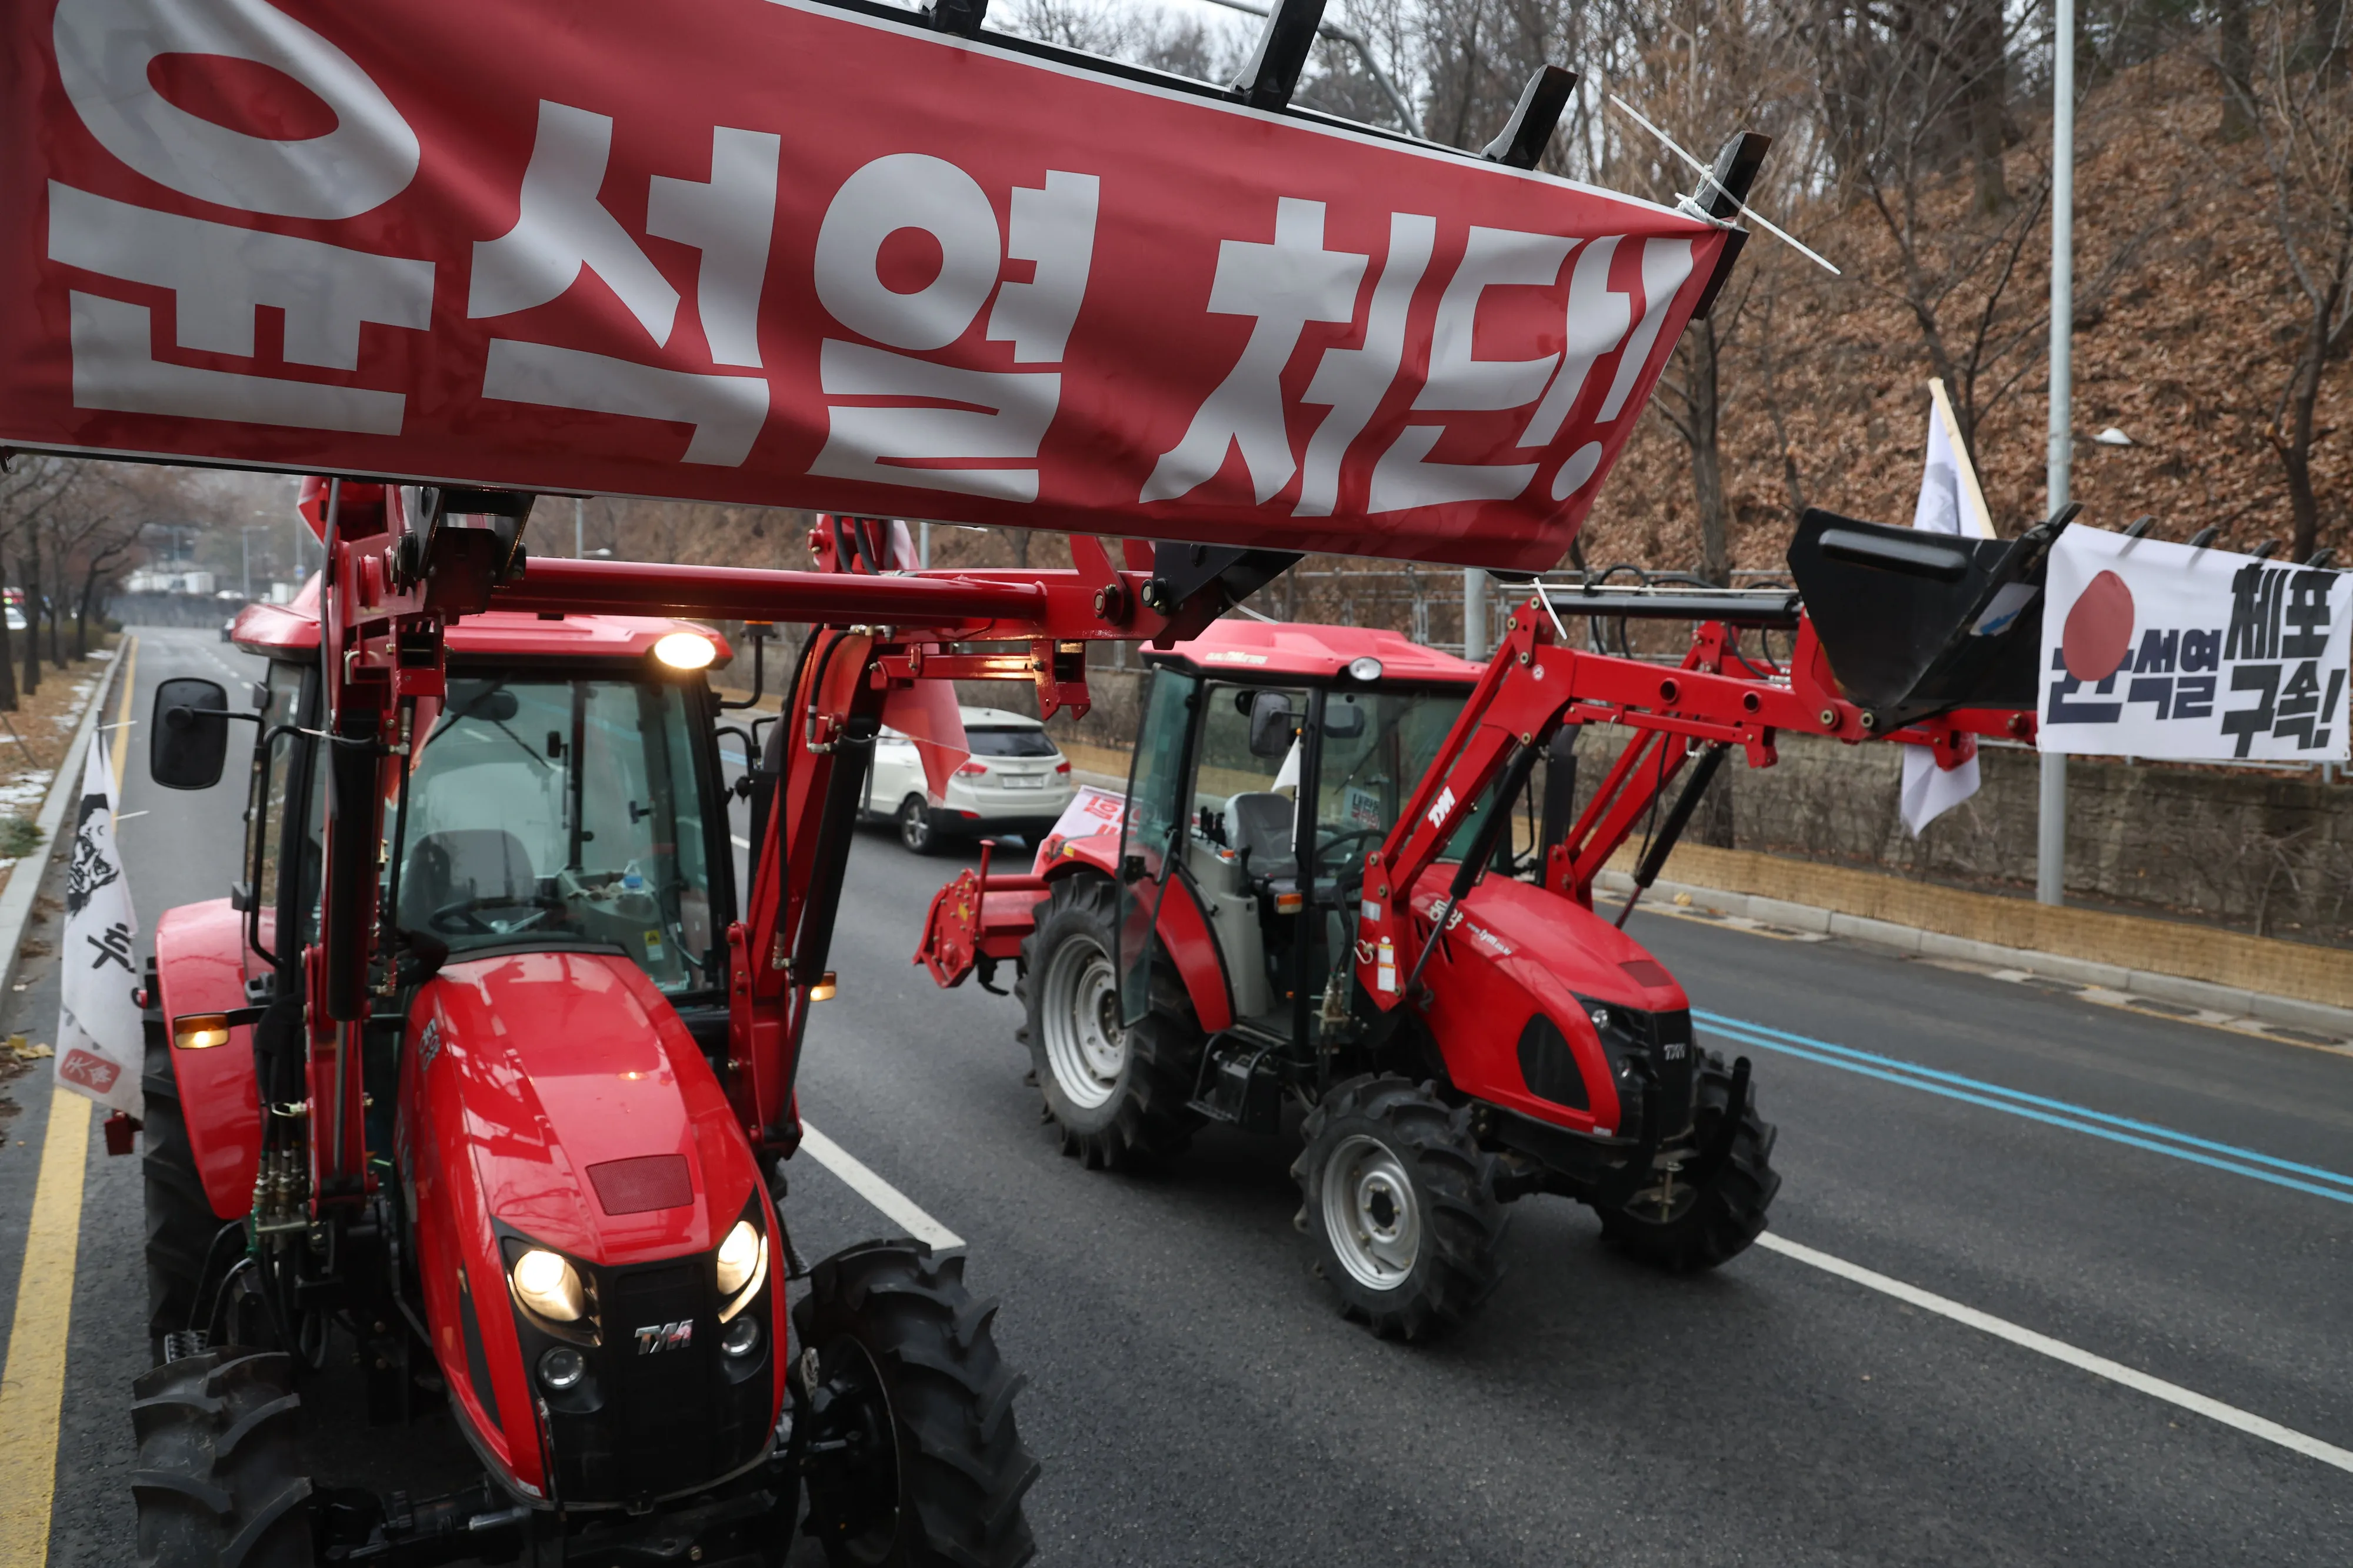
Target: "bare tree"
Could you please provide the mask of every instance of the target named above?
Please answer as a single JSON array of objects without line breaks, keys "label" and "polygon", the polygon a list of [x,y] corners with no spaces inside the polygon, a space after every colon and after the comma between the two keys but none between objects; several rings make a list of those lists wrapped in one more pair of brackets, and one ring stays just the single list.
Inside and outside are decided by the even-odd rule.
[{"label": "bare tree", "polygon": [[2292,518],[2292,554],[2301,560],[2315,552],[2323,521],[2313,469],[2317,409],[2328,364],[2341,356],[2353,326],[2353,86],[2343,68],[2346,20],[2342,5],[2315,6],[2307,27],[2289,6],[2266,7],[2250,51],[2254,58],[2242,85],[2228,63],[2217,62],[2227,92],[2256,135],[2270,188],[2269,214],[2285,267],[2288,296],[2295,307],[2293,363],[2279,385],[2263,438],[2279,458],[2285,478]]}]

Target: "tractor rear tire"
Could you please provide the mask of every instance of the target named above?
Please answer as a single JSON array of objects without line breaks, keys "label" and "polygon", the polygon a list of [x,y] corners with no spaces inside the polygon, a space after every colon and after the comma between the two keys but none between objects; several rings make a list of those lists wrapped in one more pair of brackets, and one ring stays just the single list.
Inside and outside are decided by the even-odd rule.
[{"label": "tractor rear tire", "polygon": [[1469,1108],[1446,1105],[1430,1088],[1391,1074],[1349,1079],[1329,1092],[1305,1121],[1306,1148],[1292,1169],[1304,1200],[1294,1225],[1310,1237],[1318,1273],[1336,1290],[1344,1311],[1385,1338],[1420,1341],[1461,1324],[1484,1302],[1502,1276],[1499,1245],[1507,1215],[1494,1191],[1495,1161],[1474,1139]]},{"label": "tractor rear tire", "polygon": [[792,1309],[799,1352],[790,1372],[797,1416],[814,1452],[804,1468],[809,1510],[805,1527],[838,1568],[1014,1568],[1035,1554],[1021,1500],[1039,1469],[1019,1438],[1011,1405],[1026,1379],[1007,1368],[993,1342],[994,1301],[976,1301],[963,1286],[963,1257],[934,1258],[924,1244],[903,1240],[861,1243],[819,1262],[810,1273],[810,1293]]},{"label": "tractor rear tire", "polygon": [[[1653,1187],[1620,1206],[1598,1209],[1605,1240],[1631,1257],[1674,1273],[1694,1272],[1719,1266],[1747,1248],[1767,1226],[1767,1212],[1782,1181],[1769,1163],[1778,1129],[1758,1117],[1752,1089],[1727,1161],[1706,1188],[1676,1194],[1670,1188]],[[1709,1052],[1701,1059],[1694,1132],[1703,1148],[1717,1131],[1728,1107],[1732,1075],[1718,1053]]]},{"label": "tractor rear tire", "polygon": [[1026,1009],[1025,1035],[1048,1115],[1059,1129],[1063,1153],[1080,1158],[1088,1169],[1131,1169],[1181,1154],[1203,1119],[1189,1108],[1205,1042],[1180,980],[1159,961],[1153,965],[1150,1015],[1131,1026],[1121,1026],[1115,889],[1108,878],[1082,873],[1057,880],[1023,944],[1018,994]]},{"label": "tractor rear tire", "polygon": [[131,1479],[137,1514],[137,1562],[144,1568],[309,1568],[314,1560],[310,1484],[299,1462],[299,1396],[291,1390],[292,1361],[284,1354],[228,1346],[167,1363],[136,1379],[132,1409],[139,1464]]},{"label": "tractor rear tire", "polygon": [[[150,1306],[148,1329],[153,1362],[162,1364],[165,1335],[200,1324],[192,1322],[210,1247],[225,1223],[215,1215],[199,1177],[186,1127],[171,1054],[168,1030],[159,1008],[152,1010],[144,1026],[142,1170],[146,1237],[144,1248]],[[151,995],[157,994],[155,972],[150,967],[147,983]]]}]

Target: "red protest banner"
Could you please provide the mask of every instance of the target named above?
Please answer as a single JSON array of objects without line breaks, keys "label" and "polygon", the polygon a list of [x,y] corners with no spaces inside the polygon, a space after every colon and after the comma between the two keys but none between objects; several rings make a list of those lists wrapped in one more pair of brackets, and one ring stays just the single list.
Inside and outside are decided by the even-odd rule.
[{"label": "red protest banner", "polygon": [[1552,565],[1575,532],[1725,249],[1725,231],[1671,210],[1563,181],[925,31],[909,22],[814,3],[722,0],[654,9],[619,0],[408,0],[395,8],[238,0],[63,0],[12,7],[0,125],[0,444],[507,487],[747,502],[1531,568]]}]

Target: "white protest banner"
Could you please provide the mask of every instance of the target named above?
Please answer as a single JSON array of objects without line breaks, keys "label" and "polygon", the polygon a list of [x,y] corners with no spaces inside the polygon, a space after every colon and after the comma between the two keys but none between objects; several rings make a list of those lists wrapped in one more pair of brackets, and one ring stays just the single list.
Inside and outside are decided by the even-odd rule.
[{"label": "white protest banner", "polygon": [[1032,870],[1041,875],[1046,867],[1064,854],[1066,847],[1079,840],[1107,834],[1115,837],[1123,829],[1127,813],[1127,798],[1123,793],[1084,784],[1079,788],[1049,834],[1039,843]]},{"label": "white protest banner", "polygon": [[114,840],[113,784],[100,730],[90,739],[68,875],[55,1075],[58,1084],[137,1119],[144,1113],[142,1072],[143,1035],[135,959],[136,918]]},{"label": "white protest banner", "polygon": [[2044,688],[2039,744],[2044,751],[2189,760],[2348,761],[2348,654],[2353,652],[2353,575],[2076,526],[2063,532],[2051,553],[2043,627]]}]

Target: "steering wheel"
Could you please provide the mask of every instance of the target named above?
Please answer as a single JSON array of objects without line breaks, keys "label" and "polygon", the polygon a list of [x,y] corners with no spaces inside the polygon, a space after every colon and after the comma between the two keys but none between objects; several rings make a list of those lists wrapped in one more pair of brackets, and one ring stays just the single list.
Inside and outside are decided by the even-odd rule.
[{"label": "steering wheel", "polygon": [[562,910],[566,907],[562,900],[543,894],[518,896],[472,897],[458,900],[431,912],[426,922],[429,929],[444,934],[509,935],[532,927],[528,924],[501,932],[473,912],[481,908],[532,908],[543,913]]},{"label": "steering wheel", "polygon": [[1320,875],[1327,864],[1336,861],[1335,851],[1366,840],[1377,842],[1387,837],[1387,829],[1364,827],[1338,834],[1319,843],[1314,852],[1313,864],[1314,871]]}]

